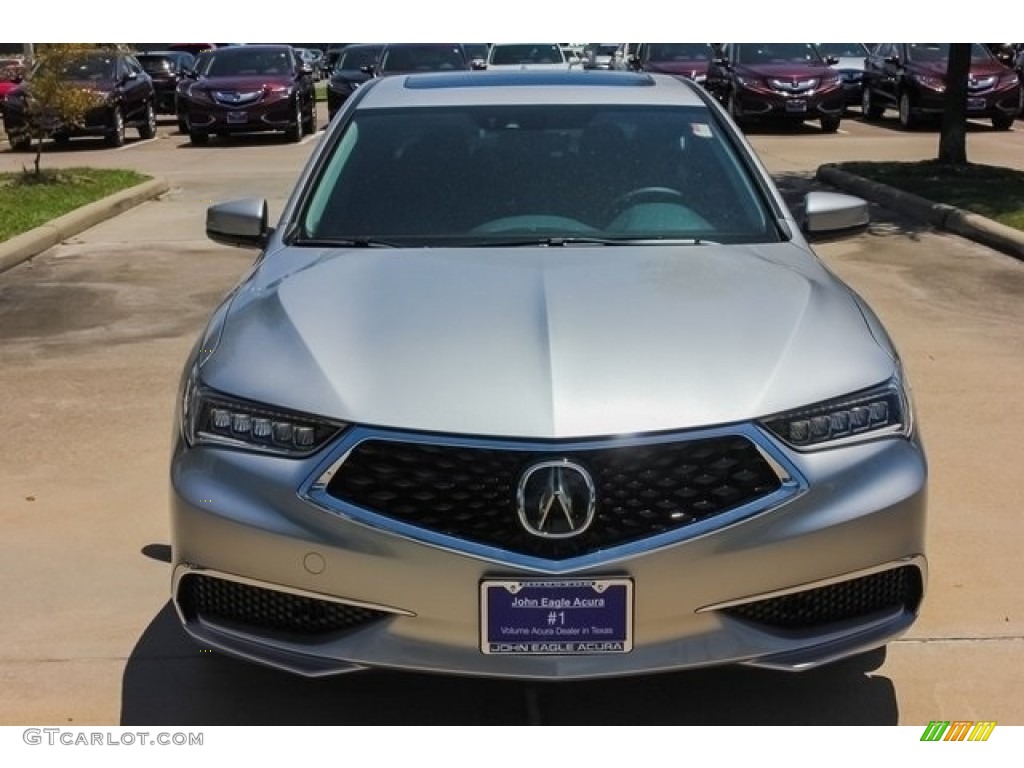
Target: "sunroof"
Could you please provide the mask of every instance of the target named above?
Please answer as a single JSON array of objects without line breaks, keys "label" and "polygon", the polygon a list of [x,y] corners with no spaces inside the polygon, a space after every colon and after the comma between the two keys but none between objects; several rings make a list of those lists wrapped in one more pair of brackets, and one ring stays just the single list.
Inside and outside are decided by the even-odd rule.
[{"label": "sunroof", "polygon": [[547,71],[531,70],[513,70],[515,71],[482,72],[425,73],[421,75],[408,75],[405,81],[405,87],[411,89],[428,89],[503,86],[554,86],[559,85],[617,87],[640,87],[653,85],[654,81],[648,74],[640,73],[576,70]]}]

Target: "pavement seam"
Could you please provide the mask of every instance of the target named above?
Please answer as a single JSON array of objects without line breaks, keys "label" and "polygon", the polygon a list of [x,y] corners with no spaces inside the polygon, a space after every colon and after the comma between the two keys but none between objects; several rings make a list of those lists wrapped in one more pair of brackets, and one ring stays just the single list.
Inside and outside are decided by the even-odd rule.
[{"label": "pavement seam", "polygon": [[1024,261],[1024,232],[971,212],[946,204],[933,202],[917,195],[841,170],[833,164],[825,164],[817,169],[816,176],[818,180],[939,228],[995,249]]}]

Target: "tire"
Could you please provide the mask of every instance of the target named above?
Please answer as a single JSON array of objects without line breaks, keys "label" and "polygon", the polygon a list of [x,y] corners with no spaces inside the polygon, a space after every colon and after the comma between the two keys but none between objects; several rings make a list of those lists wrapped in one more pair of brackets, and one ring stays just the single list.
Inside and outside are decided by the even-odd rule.
[{"label": "tire", "polygon": [[146,103],[146,112],[143,124],[139,126],[138,131],[140,139],[146,140],[155,138],[157,130],[157,123],[155,110],[152,100]]},{"label": "tire", "polygon": [[877,104],[871,95],[870,89],[864,87],[861,98],[861,108],[863,118],[867,120],[879,120],[883,115],[886,108]]},{"label": "tire", "polygon": [[123,111],[119,105],[112,108],[110,128],[104,138],[105,143],[110,147],[120,147],[124,145],[125,141],[125,127]]},{"label": "tire", "polygon": [[1014,123],[1015,117],[1012,115],[1007,115],[999,114],[993,116],[991,120],[994,129],[998,131],[1005,131],[1010,129]]},{"label": "tire", "polygon": [[193,131],[189,132],[190,143],[194,146],[198,146],[207,145],[210,136],[205,132]]},{"label": "tire", "polygon": [[297,96],[296,99],[294,113],[294,125],[285,130],[285,136],[287,141],[294,143],[301,141],[303,134],[303,121],[302,117],[301,104]]},{"label": "tire", "polygon": [[906,130],[912,130],[916,128],[918,124],[918,120],[913,113],[910,96],[909,92],[905,90],[901,92],[899,99],[899,121],[902,128]]},{"label": "tire", "polygon": [[14,136],[8,134],[8,140],[13,151],[22,152],[30,151],[32,148],[32,141],[31,136],[26,135]]},{"label": "tire", "polygon": [[180,134],[188,134],[189,132],[187,120],[181,117],[178,117],[177,122],[177,129]]},{"label": "tire", "polygon": [[311,101],[310,108],[310,118],[304,122],[304,129],[306,133],[311,135],[317,133],[317,105],[315,98]]},{"label": "tire", "polygon": [[820,125],[823,133],[835,133],[838,131],[841,124],[841,118],[838,114],[834,116],[824,116],[820,118]]}]

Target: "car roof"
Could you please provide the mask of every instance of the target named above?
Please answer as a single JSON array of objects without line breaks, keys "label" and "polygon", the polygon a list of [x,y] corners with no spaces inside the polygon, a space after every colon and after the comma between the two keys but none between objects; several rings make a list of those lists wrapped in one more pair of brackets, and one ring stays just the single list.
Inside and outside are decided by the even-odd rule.
[{"label": "car roof", "polygon": [[696,86],[672,76],[648,73],[571,71],[516,71],[472,72],[468,71],[398,75],[382,78],[366,91],[359,103],[359,109],[516,103],[668,105],[706,106]]}]

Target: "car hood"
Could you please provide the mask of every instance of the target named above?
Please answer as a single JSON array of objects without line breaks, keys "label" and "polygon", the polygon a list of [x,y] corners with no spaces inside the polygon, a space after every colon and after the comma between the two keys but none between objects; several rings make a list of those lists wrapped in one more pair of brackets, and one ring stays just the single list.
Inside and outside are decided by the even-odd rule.
[{"label": "car hood", "polygon": [[754,77],[767,78],[793,79],[820,78],[831,70],[824,65],[816,66],[798,63],[781,64],[736,65],[735,69],[738,74]]},{"label": "car hood", "polygon": [[234,90],[241,91],[254,91],[263,89],[267,87],[285,87],[295,85],[293,77],[286,75],[248,75],[246,76],[234,76],[204,77],[199,82],[200,87],[208,91]]},{"label": "car hood", "polygon": [[204,384],[235,396],[351,422],[424,431],[531,438],[560,438],[656,431],[738,422],[858,390],[887,379],[895,368],[890,353],[873,338],[852,294],[799,245],[716,246],[493,249],[339,250],[286,249],[270,255],[239,289],[228,312],[215,354],[201,368]]},{"label": "car hood", "polygon": [[[948,62],[942,61],[936,62],[913,62],[907,67],[916,72],[945,80]],[[997,63],[972,62],[969,71],[970,77],[986,77],[1010,74],[1005,67]]]}]

